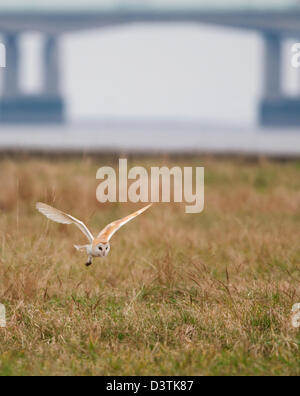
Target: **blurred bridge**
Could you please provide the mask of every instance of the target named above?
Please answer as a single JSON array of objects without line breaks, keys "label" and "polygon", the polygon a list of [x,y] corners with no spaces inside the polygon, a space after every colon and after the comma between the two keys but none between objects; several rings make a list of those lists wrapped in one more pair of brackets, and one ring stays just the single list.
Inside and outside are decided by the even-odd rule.
[{"label": "blurred bridge", "polygon": [[[61,35],[67,32],[98,28],[104,28],[136,23],[172,23],[177,22],[215,25],[259,32],[264,39],[265,49],[262,71],[264,75],[264,96],[259,104],[260,124],[266,126],[300,126],[300,92],[298,98],[286,97],[282,89],[282,41],[291,38],[300,40],[300,2],[295,0],[145,0],[100,0],[55,0],[46,3],[36,0],[0,0],[0,32],[7,49],[7,66],[4,70],[4,86],[0,106],[0,121],[8,123],[25,122],[64,122],[64,100],[60,88],[61,75],[60,66],[59,40]],[[24,95],[20,90],[19,77],[20,55],[20,37],[24,32],[38,31],[45,36],[42,58],[43,56],[44,78],[43,91],[37,96]]]}]

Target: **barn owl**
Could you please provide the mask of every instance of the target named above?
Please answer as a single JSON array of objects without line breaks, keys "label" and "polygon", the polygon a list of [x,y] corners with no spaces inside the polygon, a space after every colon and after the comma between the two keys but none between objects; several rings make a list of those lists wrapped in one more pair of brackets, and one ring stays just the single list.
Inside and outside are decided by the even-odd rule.
[{"label": "barn owl", "polygon": [[85,250],[88,255],[88,261],[85,266],[90,266],[92,263],[92,259],[98,257],[106,257],[110,250],[110,244],[109,242],[113,235],[124,225],[145,211],[153,205],[151,204],[119,220],[113,222],[108,225],[100,232],[96,238],[95,238],[85,224],[81,221],[68,214],[65,213],[46,204],[38,202],[36,205],[37,210],[51,220],[63,224],[74,224],[82,231],[89,241],[89,244],[80,246],[74,245],[77,250],[81,251]]}]

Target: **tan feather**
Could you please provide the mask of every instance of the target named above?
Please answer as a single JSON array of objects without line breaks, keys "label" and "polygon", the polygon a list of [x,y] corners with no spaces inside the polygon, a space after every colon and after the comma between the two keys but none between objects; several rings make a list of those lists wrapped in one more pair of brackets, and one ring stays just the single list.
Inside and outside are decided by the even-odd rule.
[{"label": "tan feather", "polygon": [[144,212],[152,206],[152,204],[151,204],[119,220],[117,220],[111,223],[104,228],[98,235],[94,240],[93,243],[95,245],[99,243],[108,243],[112,237],[119,229],[130,221]]}]

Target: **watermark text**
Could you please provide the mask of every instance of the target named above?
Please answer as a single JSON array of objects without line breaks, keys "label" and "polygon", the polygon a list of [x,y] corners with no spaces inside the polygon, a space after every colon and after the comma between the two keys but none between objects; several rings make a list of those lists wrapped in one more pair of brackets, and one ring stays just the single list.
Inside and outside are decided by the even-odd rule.
[{"label": "watermark text", "polygon": [[138,166],[128,169],[128,163],[127,159],[120,159],[118,175],[113,167],[103,167],[98,169],[96,177],[98,180],[102,180],[98,187],[96,192],[97,200],[102,203],[109,202],[121,202],[146,203],[150,202],[155,203],[162,202],[167,203],[171,202],[182,203],[186,203],[185,213],[201,213],[204,208],[204,167],[177,167],[169,168],[165,166],[161,167],[151,167],[150,173],[146,168]]},{"label": "watermark text", "polygon": [[4,305],[2,304],[0,304],[0,328],[5,328],[6,326],[6,310]]},{"label": "watermark text", "polygon": [[6,48],[4,44],[2,43],[0,43],[0,68],[5,68],[6,66]]},{"label": "watermark text", "polygon": [[300,303],[297,303],[296,305],[295,303],[292,309],[292,317],[291,322],[292,320],[292,326],[295,328],[299,328],[300,326]]},{"label": "watermark text", "polygon": [[293,52],[291,63],[292,63],[292,67],[296,68],[300,68],[300,43],[295,43],[292,47],[292,54]]}]

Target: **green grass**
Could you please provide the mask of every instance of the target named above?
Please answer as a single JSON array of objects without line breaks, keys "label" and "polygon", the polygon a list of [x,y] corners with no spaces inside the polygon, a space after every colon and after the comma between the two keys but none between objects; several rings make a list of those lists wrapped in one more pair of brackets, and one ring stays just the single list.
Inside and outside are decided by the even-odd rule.
[{"label": "green grass", "polygon": [[112,240],[112,250],[107,259],[96,261],[88,270],[84,265],[87,257],[73,250],[73,243],[85,243],[84,237],[75,227],[50,223],[33,208],[36,201],[48,202],[82,219],[96,232],[109,222],[134,211],[141,204],[98,204],[95,197],[97,182],[95,178],[97,168],[108,164],[102,159],[82,159],[56,160],[30,158],[18,160],[3,159],[0,164],[0,179],[2,190],[0,197],[0,301],[7,307],[7,329],[0,329],[0,376],[19,375],[300,375],[300,331],[291,326],[291,311],[293,304],[300,302],[300,249],[299,238],[300,216],[300,162],[275,163],[264,160],[251,163],[244,160],[216,160],[208,158],[173,159],[149,158],[131,160],[130,165],[206,166],[206,206],[203,214],[189,215],[184,213],[184,205],[158,204],[118,232]]}]

